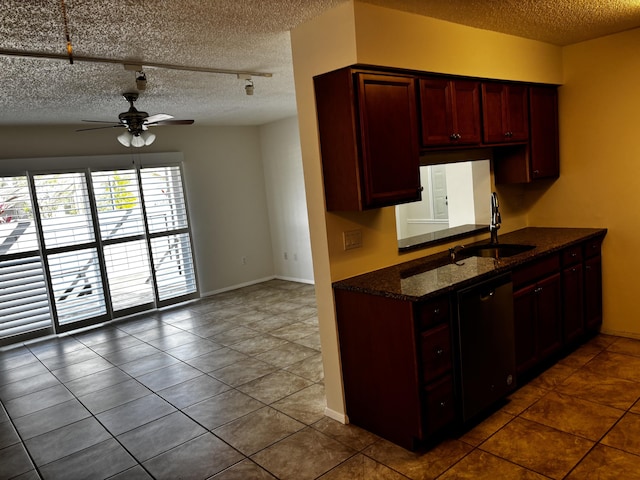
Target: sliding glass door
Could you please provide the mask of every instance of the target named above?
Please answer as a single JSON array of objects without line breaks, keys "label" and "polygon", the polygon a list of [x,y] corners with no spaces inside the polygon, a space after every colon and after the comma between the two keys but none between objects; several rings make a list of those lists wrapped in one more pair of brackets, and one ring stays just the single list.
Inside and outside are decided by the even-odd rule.
[{"label": "sliding glass door", "polygon": [[144,168],[83,170],[0,178],[0,270],[0,344],[17,335],[30,332],[61,332],[196,297],[197,287],[186,204],[180,165]]}]

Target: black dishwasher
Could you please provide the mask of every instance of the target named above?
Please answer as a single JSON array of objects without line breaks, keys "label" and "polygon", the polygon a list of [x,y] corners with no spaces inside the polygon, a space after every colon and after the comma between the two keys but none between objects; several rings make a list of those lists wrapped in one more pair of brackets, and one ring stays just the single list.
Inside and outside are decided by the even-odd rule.
[{"label": "black dishwasher", "polygon": [[477,284],[459,291],[457,297],[458,312],[457,323],[458,374],[461,403],[462,421],[466,422],[505,396],[515,388],[515,365],[513,303],[513,291],[510,274],[505,274]]}]

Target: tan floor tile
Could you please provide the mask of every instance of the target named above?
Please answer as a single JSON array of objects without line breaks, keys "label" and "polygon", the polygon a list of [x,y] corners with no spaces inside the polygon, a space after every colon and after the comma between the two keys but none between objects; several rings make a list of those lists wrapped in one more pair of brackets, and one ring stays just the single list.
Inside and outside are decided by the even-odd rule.
[{"label": "tan floor tile", "polygon": [[312,424],[324,417],[324,413],[326,406],[326,397],[323,385],[315,384],[297,392],[274,403],[270,406],[308,425]]},{"label": "tan floor tile", "polygon": [[512,415],[518,415],[545,395],[548,391],[548,390],[528,384],[522,387],[507,397],[508,403],[500,410]]},{"label": "tan floor tile", "polygon": [[474,450],[442,475],[437,480],[494,480],[498,479],[521,480],[543,480],[547,478],[542,475],[526,469],[508,461],[499,458],[489,453],[478,450]]},{"label": "tan floor tile", "polygon": [[555,428],[574,435],[578,435],[595,441],[599,440],[615,423],[624,414],[623,410],[615,409],[567,395],[562,395],[555,392],[550,392],[524,412],[520,417]]},{"label": "tan floor tile", "polygon": [[604,349],[605,349],[617,340],[619,337],[603,334],[599,334],[586,342],[586,345],[589,345]]},{"label": "tan floor tile", "polygon": [[615,377],[633,381],[640,382],[640,357],[616,353],[615,352],[603,351],[584,367],[593,373],[602,375]]},{"label": "tan floor tile", "polygon": [[349,424],[345,425],[328,417],[325,417],[312,425],[313,428],[334,439],[358,451],[360,451],[379,440],[378,436],[363,429],[357,426]]},{"label": "tan floor tile", "polygon": [[629,338],[618,338],[615,342],[610,345],[607,349],[609,352],[613,352],[631,355],[640,357],[640,340],[633,339]]},{"label": "tan floor tile", "polygon": [[406,477],[364,455],[358,454],[319,478],[319,480],[406,480]]},{"label": "tan floor tile", "polygon": [[232,466],[220,473],[211,477],[211,480],[276,480],[276,477],[275,477],[253,462],[247,459]]},{"label": "tan floor tile", "polygon": [[286,342],[288,343],[258,355],[255,358],[279,368],[284,368],[298,362],[317,354],[316,350],[294,343]]},{"label": "tan floor tile", "polygon": [[590,371],[585,369],[581,369],[566,379],[564,383],[556,387],[556,391],[595,402],[603,405],[626,410],[640,397],[640,383],[613,377],[608,377],[595,374]]},{"label": "tan floor tile", "polygon": [[240,418],[214,430],[213,433],[247,456],[251,455],[304,428],[305,425],[270,407],[266,407]]},{"label": "tan floor tile", "polygon": [[355,451],[311,428],[306,428],[259,452],[250,458],[282,480],[309,480],[314,479],[330,470],[355,454]]},{"label": "tan floor tile", "polygon": [[246,358],[235,363],[221,368],[209,373],[213,377],[231,386],[237,387],[262,377],[275,371],[276,367],[253,358]]},{"label": "tan floor tile", "polygon": [[640,457],[612,448],[602,445],[597,445],[571,473],[566,480],[622,480],[640,480]]},{"label": "tan floor tile", "polygon": [[574,351],[558,361],[558,363],[564,365],[575,368],[579,368],[583,366],[591,360],[603,350],[601,347],[593,345],[586,344],[579,347]]},{"label": "tan floor tile", "polygon": [[239,386],[239,390],[266,404],[270,404],[313,384],[311,381],[291,373],[280,370]]},{"label": "tan floor tile", "polygon": [[640,456],[640,415],[631,413],[627,413],[609,433],[605,437],[601,443]]},{"label": "tan floor tile", "polygon": [[424,453],[411,452],[385,440],[380,440],[362,452],[366,455],[414,480],[431,480],[445,471],[466,455],[473,448],[466,443],[455,440],[446,440],[437,445],[432,449]]},{"label": "tan floor tile", "polygon": [[587,453],[594,443],[586,439],[565,433],[537,423],[520,418],[516,418],[484,443],[480,448],[485,451],[534,471],[555,479],[563,478],[580,460]]},{"label": "tan floor tile", "polygon": [[528,385],[551,390],[555,388],[558,385],[562,383],[571,375],[576,372],[576,368],[558,363],[554,365],[542,373],[537,377],[531,381]]},{"label": "tan floor tile", "polygon": [[285,370],[315,382],[322,382],[324,379],[324,373],[322,356],[319,352],[299,362],[293,364],[285,368]]},{"label": "tan floor tile", "polygon": [[478,446],[488,438],[499,430],[512,420],[514,416],[503,411],[498,411],[474,427],[459,438],[462,441],[474,446]]}]

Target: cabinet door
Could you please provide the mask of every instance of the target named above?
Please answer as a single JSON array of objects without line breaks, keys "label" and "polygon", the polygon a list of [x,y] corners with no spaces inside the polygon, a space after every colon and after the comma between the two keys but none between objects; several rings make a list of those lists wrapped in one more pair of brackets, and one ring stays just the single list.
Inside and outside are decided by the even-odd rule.
[{"label": "cabinet door", "polygon": [[387,206],[421,199],[417,118],[415,83],[412,77],[391,76],[366,73],[357,73],[359,119],[360,123],[360,137],[362,161],[363,207],[368,208]]},{"label": "cabinet door", "polygon": [[532,179],[547,178],[557,178],[559,174],[559,145],[558,122],[558,110],[557,87],[530,86],[529,90],[530,108],[530,174]]},{"label": "cabinet door", "polygon": [[514,292],[514,321],[516,364],[517,372],[522,373],[535,365],[537,361],[536,352],[536,306],[534,290],[535,286],[531,285]]},{"label": "cabinet door", "polygon": [[422,146],[434,146],[467,145],[477,144],[481,143],[480,122],[479,91],[479,82],[462,80],[451,80],[439,78],[424,78],[420,80],[422,131]]},{"label": "cabinet door", "polygon": [[508,140],[506,118],[504,114],[503,100],[503,92],[505,87],[501,84],[493,83],[482,83],[482,90],[483,128],[483,139],[485,143],[502,143]]},{"label": "cabinet door", "polygon": [[495,83],[482,83],[483,118],[483,138],[485,143],[502,143],[527,141],[529,134],[528,86],[510,85]]},{"label": "cabinet door", "polygon": [[564,328],[564,342],[568,344],[574,342],[583,336],[584,332],[584,323],[583,292],[584,288],[583,269],[581,264],[577,264],[564,269],[562,273],[563,291],[564,302],[563,306]]},{"label": "cabinet door", "polygon": [[560,273],[555,274],[537,283],[534,292],[536,296],[537,318],[537,340],[538,360],[542,360],[561,349],[562,345],[562,295]]},{"label": "cabinet door", "polygon": [[421,140],[423,146],[434,146],[449,145],[455,143],[455,137],[453,129],[453,115],[451,103],[451,83],[448,79],[434,78],[424,78],[419,80],[420,88],[421,114],[422,125]]},{"label": "cabinet door", "polygon": [[585,326],[587,330],[592,333],[598,331],[602,322],[602,277],[601,256],[596,256],[587,259],[585,262]]},{"label": "cabinet door", "polygon": [[452,91],[452,95],[454,131],[457,135],[457,144],[478,144],[481,142],[479,90],[479,82],[473,81],[457,80],[452,82],[453,86]]},{"label": "cabinet door", "polygon": [[529,137],[529,120],[528,97],[528,87],[517,85],[508,85],[505,90],[505,95],[506,99],[505,112],[507,118],[506,122],[508,131],[508,140],[513,142],[518,141],[527,141]]}]

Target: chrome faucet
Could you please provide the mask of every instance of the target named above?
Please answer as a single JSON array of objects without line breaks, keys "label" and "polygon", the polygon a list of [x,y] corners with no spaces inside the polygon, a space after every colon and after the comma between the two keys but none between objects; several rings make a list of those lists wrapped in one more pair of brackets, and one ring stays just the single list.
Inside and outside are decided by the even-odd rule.
[{"label": "chrome faucet", "polygon": [[497,195],[494,191],[491,196],[491,222],[489,228],[491,237],[490,242],[492,244],[498,244],[498,231],[501,226],[501,215],[499,211],[499,205]]}]

